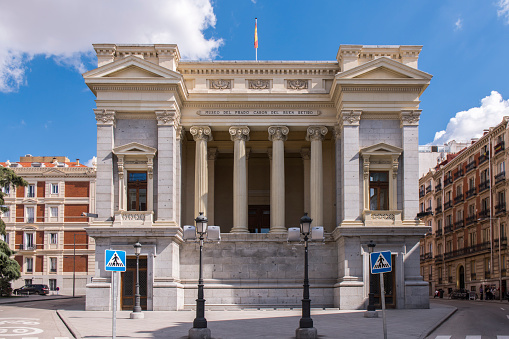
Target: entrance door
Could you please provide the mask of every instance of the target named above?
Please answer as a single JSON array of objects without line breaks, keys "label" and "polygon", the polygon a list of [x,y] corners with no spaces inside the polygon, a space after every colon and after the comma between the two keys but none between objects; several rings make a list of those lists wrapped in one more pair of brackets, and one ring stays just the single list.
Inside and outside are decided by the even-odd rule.
[{"label": "entrance door", "polygon": [[[136,257],[128,256],[127,258],[126,271],[122,273],[121,284],[121,310],[132,310],[134,306],[135,300],[136,272]],[[147,259],[140,257],[139,262],[140,293],[140,305],[143,310],[147,310]]]},{"label": "entrance door", "polygon": [[[392,272],[386,273],[383,274],[384,278],[385,300],[386,308],[396,308],[396,303],[395,264],[396,256],[392,254]],[[381,309],[380,279],[379,274],[370,274],[370,279],[373,279],[373,288],[375,300],[375,307]]]},{"label": "entrance door", "polygon": [[248,226],[250,233],[268,233],[270,230],[270,205],[250,205],[248,209]]},{"label": "entrance door", "polygon": [[459,275],[458,284],[460,289],[464,289],[465,287],[465,273],[464,266],[460,266],[459,269]]}]

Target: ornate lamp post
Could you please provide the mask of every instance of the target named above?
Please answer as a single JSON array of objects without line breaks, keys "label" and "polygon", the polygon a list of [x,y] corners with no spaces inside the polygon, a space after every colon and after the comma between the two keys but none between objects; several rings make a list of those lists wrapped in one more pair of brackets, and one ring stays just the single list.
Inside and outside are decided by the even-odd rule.
[{"label": "ornate lamp post", "polygon": [[130,318],[133,319],[140,319],[144,318],[140,304],[140,300],[139,279],[139,257],[141,250],[142,245],[138,242],[134,244],[134,248],[136,257],[136,275],[135,296],[135,303],[133,308],[133,312],[130,314]]},{"label": "ornate lamp post", "polygon": [[[376,312],[376,310],[374,302],[374,279],[370,278],[369,287],[369,300],[367,308],[367,312],[365,313],[365,317],[371,318],[378,317],[378,315]],[[367,245],[369,253],[373,252],[376,245],[371,239],[369,243]]]}]

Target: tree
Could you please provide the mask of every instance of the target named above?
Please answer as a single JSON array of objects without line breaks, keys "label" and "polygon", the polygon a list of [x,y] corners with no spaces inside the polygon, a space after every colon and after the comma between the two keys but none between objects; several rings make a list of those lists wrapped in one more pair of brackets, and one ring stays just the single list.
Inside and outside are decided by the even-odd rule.
[{"label": "tree", "polygon": [[[9,248],[8,244],[4,241],[0,239],[0,296],[7,294],[10,295],[11,291],[11,281],[17,279],[21,276],[20,270],[20,266],[17,261],[11,258],[15,253],[14,251]],[[27,186],[28,184],[24,179],[18,176],[9,168],[0,167],[0,188],[8,187],[9,188],[16,186]],[[4,199],[5,193],[0,189],[0,210],[4,212],[8,210],[5,204]],[[0,217],[0,234],[4,236],[6,235],[6,226],[3,220]]]}]

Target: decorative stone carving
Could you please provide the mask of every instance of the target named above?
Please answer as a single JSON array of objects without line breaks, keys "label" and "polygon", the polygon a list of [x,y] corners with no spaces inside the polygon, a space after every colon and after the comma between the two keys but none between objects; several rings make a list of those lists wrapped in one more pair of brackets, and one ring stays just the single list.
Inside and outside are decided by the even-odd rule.
[{"label": "decorative stone carving", "polygon": [[411,111],[401,111],[400,116],[400,127],[407,126],[418,126],[419,119],[420,119],[421,110],[413,110]]},{"label": "decorative stone carving", "polygon": [[215,80],[211,79],[210,81],[209,79],[209,88],[212,89],[218,89],[222,90],[227,89],[231,89],[232,87],[232,80],[219,79]]},{"label": "decorative stone carving", "polygon": [[337,125],[335,127],[334,125],[333,132],[334,135],[333,136],[335,140],[340,140],[341,138],[341,133],[342,131],[341,126]]},{"label": "decorative stone carving", "polygon": [[115,123],[115,111],[111,110],[99,109],[94,109],[94,111],[98,125],[99,124],[114,125]]},{"label": "decorative stone carving", "polygon": [[269,140],[271,141],[280,140],[285,141],[287,140],[287,136],[289,132],[289,128],[285,126],[270,126],[268,129],[269,136]]},{"label": "decorative stone carving", "polygon": [[229,128],[229,132],[231,136],[231,141],[239,140],[249,141],[249,136],[250,130],[247,126],[232,126]]},{"label": "decorative stone carving", "polygon": [[[155,111],[156,117],[158,124],[159,125],[174,125],[176,121],[178,118],[175,110],[159,110]],[[178,120],[177,123],[178,125]]]},{"label": "decorative stone carving", "polygon": [[210,127],[206,126],[193,126],[190,128],[190,132],[193,137],[194,141],[200,140],[211,141],[213,140]]},{"label": "decorative stone carving", "polygon": [[341,113],[340,118],[343,125],[359,125],[361,114],[362,112],[359,110],[347,110],[349,111],[344,110],[346,111],[341,111]]},{"label": "decorative stone carving", "polygon": [[248,88],[251,89],[270,89],[270,80],[266,79],[257,79],[255,80],[248,80]]},{"label": "decorative stone carving", "polygon": [[185,133],[185,128],[182,126],[180,125],[176,127],[176,139],[182,141],[180,142],[184,141],[183,135],[184,137]]},{"label": "decorative stone carving", "polygon": [[397,156],[393,156],[392,159],[392,169],[393,179],[396,179],[397,177],[399,165],[398,157]]},{"label": "decorative stone carving", "polygon": [[323,141],[324,137],[327,133],[328,131],[327,127],[323,126],[309,126],[307,129],[306,141],[318,140],[319,141]]},{"label": "decorative stone carving", "polygon": [[124,156],[118,156],[117,166],[118,170],[118,175],[120,180],[123,180],[124,176]]},{"label": "decorative stone carving", "polygon": [[272,161],[273,151],[271,147],[270,147],[268,148],[267,149],[267,154],[270,161]]},{"label": "decorative stone carving", "polygon": [[370,157],[369,155],[365,155],[363,158],[363,171],[364,179],[368,179],[369,177],[370,167],[370,163],[369,159]]},{"label": "decorative stone carving", "polygon": [[310,160],[310,149],[308,148],[302,148],[300,153],[302,158],[305,160]]},{"label": "decorative stone carving", "polygon": [[299,90],[308,89],[308,80],[302,79],[294,79],[290,80],[287,80],[287,88],[290,89]]},{"label": "decorative stone carving", "polygon": [[207,159],[210,160],[216,160],[218,152],[218,149],[216,148],[208,148],[207,155]]},{"label": "decorative stone carving", "polygon": [[382,213],[372,212],[371,215],[371,219],[374,220],[390,220],[394,221],[395,219],[395,214],[391,213]]}]

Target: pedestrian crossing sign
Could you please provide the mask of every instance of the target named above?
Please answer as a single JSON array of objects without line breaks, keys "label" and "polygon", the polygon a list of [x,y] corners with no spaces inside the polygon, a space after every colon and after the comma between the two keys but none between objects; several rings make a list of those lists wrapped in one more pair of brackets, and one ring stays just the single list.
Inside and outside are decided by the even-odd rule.
[{"label": "pedestrian crossing sign", "polygon": [[391,272],[392,270],[391,251],[382,251],[380,252],[376,252],[370,253],[371,265],[370,264],[372,274]]},{"label": "pedestrian crossing sign", "polygon": [[125,272],[126,270],[126,252],[124,251],[112,250],[106,250],[105,253],[105,270],[108,271],[118,271]]}]

